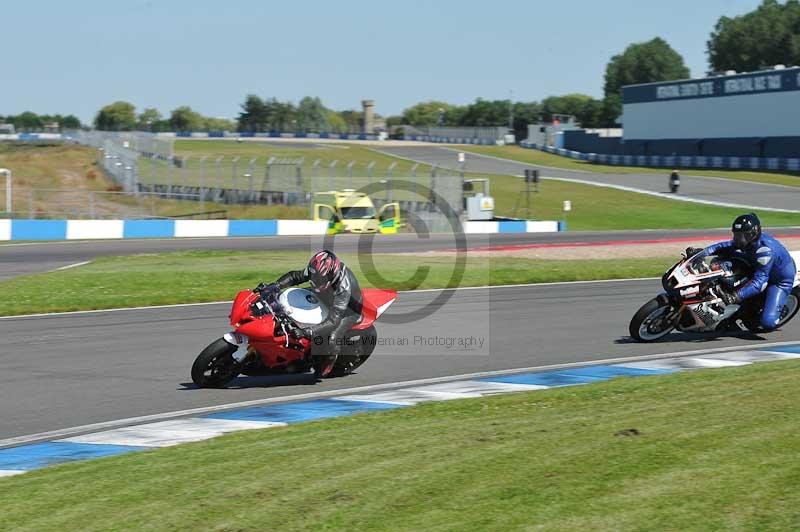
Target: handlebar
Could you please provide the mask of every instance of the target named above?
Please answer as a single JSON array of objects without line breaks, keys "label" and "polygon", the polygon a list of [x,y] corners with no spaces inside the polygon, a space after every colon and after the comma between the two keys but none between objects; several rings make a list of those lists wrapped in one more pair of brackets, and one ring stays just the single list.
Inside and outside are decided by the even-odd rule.
[{"label": "handlebar", "polygon": [[[268,284],[260,283],[252,292],[260,297],[252,307],[253,316],[262,316],[267,314],[271,314],[276,322],[280,327],[286,337],[287,347],[289,339],[289,332],[298,326],[284,311],[278,299],[281,290],[273,283]],[[266,307],[266,312],[259,308],[259,303],[262,307]]]}]

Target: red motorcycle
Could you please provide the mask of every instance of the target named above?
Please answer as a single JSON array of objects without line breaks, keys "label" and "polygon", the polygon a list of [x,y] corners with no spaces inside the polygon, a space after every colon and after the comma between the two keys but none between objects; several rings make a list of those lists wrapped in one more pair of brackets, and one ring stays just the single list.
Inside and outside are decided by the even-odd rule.
[{"label": "red motorcycle", "polygon": [[[253,376],[298,373],[313,371],[319,376],[321,372],[325,357],[312,354],[313,340],[308,338],[295,338],[290,332],[299,327],[312,327],[323,322],[328,317],[328,307],[310,290],[295,287],[279,292],[270,285],[260,285],[256,289],[239,292],[234,300],[229,320],[234,329],[209,345],[196,358],[191,371],[192,380],[199,387],[222,388],[240,374]],[[396,299],[398,293],[394,290],[362,289],[363,305],[361,318],[345,339],[331,376],[343,376],[352,372],[366,361],[374,350],[377,340],[374,322]]]}]

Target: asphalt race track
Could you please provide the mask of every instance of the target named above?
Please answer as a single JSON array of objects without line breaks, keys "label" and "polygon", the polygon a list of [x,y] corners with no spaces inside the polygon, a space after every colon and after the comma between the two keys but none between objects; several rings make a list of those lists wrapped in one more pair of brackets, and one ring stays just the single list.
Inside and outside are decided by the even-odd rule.
[{"label": "asphalt race track", "polygon": [[[441,292],[404,293],[378,324],[379,335],[395,345],[381,345],[357,375],[315,383],[309,376],[238,378],[229,390],[195,390],[188,373],[196,353],[227,330],[227,304],[1,319],[0,328],[5,347],[0,354],[0,404],[4,405],[0,426],[0,439],[130,417],[293,394],[482,371],[729,346],[756,348],[765,341],[800,341],[800,325],[792,324],[784,331],[763,336],[722,337],[672,334],[667,341],[654,344],[634,344],[627,339],[628,321],[637,308],[660,289],[657,280],[647,280],[462,290],[451,292],[452,298],[434,305],[434,313],[418,322],[396,323],[407,313],[421,314],[421,309],[441,296]],[[474,346],[447,346],[448,339],[473,338]],[[442,340],[415,341],[415,336]],[[399,345],[405,337],[410,345]]]},{"label": "asphalt race track", "polygon": [[[283,251],[290,250],[311,252],[320,249],[324,241],[322,237],[287,237],[274,236],[254,238],[210,238],[118,240],[94,241],[73,241],[0,245],[0,280],[26,274],[48,271],[104,256],[191,250]],[[622,241],[632,242],[665,239],[678,239],[698,237],[713,237],[728,238],[728,229],[708,230],[580,232],[467,235],[467,244],[470,248],[492,246],[512,246],[534,244]],[[413,234],[375,236],[373,252],[412,252],[442,249],[455,249],[456,245],[453,235],[431,235],[427,239]],[[334,252],[358,252],[360,235],[337,235],[334,241]],[[778,228],[773,233],[783,235],[800,235],[800,228]]]},{"label": "asphalt race track", "polygon": [[[800,188],[726,179],[691,176],[691,169],[681,173],[680,195],[700,200],[752,206],[756,208],[776,208],[796,211],[800,210]],[[478,173],[522,175],[526,168],[538,168],[543,176],[548,176],[610,184],[640,189],[652,192],[668,193],[668,172],[664,171],[663,175],[645,174],[611,174],[586,172],[539,166],[503,159],[499,159],[468,153],[466,157],[466,171]],[[457,150],[439,147],[392,147],[384,147],[379,150],[384,153],[425,163],[449,167],[456,167]]]}]

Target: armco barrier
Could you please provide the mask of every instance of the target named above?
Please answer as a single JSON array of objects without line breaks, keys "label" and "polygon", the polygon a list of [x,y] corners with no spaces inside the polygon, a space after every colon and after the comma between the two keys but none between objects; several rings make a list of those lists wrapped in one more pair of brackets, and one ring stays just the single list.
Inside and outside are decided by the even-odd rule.
[{"label": "armco barrier", "polygon": [[762,157],[706,156],[623,155],[609,154],[587,153],[522,141],[519,145],[524,148],[534,149],[578,160],[602,164],[625,166],[728,169],[772,170],[785,171],[800,171],[800,158]]},{"label": "armco barrier", "polygon": [[[19,240],[77,240],[100,239],[144,238],[238,237],[269,236],[306,236],[325,235],[328,225],[326,221],[303,220],[52,220],[2,219],[0,223],[0,241]],[[524,233],[558,232],[567,230],[564,221],[502,220],[498,221],[469,221],[464,223],[463,229],[466,234]]]}]

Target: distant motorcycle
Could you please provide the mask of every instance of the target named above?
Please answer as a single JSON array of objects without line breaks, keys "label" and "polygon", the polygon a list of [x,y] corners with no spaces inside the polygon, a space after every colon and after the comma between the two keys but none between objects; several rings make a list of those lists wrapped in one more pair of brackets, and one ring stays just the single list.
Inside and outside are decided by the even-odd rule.
[{"label": "distant motorcycle", "polygon": [[677,171],[673,171],[670,176],[669,183],[669,188],[671,193],[677,193],[679,189],[680,185],[680,177]]},{"label": "distant motorcycle", "polygon": [[[223,387],[240,374],[253,375],[292,374],[312,371],[320,375],[325,357],[312,355],[312,339],[292,337],[291,332],[294,328],[318,325],[327,318],[328,309],[314,292],[301,288],[293,287],[279,293],[272,285],[260,285],[256,289],[239,292],[233,303],[230,315],[230,322],[234,329],[209,345],[198,355],[191,369],[192,380],[199,387]],[[397,292],[393,290],[362,289],[363,306],[361,320],[350,330],[332,372],[332,376],[344,376],[358,368],[370,357],[377,343],[377,334],[373,323],[396,300]]]},{"label": "distant motorcycle", "polygon": [[[720,296],[722,290],[733,290],[748,282],[754,273],[752,267],[740,257],[696,254],[682,259],[669,269],[662,278],[663,292],[643,305],[634,315],[629,325],[630,336],[640,342],[651,342],[664,337],[674,329],[684,332],[702,332],[732,330],[742,330],[742,326],[751,331],[760,332],[759,316],[763,308],[764,294],[744,301],[741,305],[737,304],[726,305]],[[800,274],[795,279],[794,286],[781,312],[778,327],[785,325],[795,316],[800,308]],[[800,264],[800,253],[791,253],[796,264]]]}]

